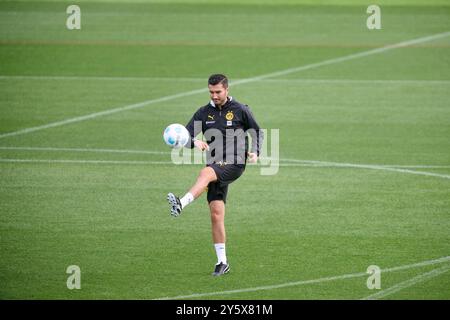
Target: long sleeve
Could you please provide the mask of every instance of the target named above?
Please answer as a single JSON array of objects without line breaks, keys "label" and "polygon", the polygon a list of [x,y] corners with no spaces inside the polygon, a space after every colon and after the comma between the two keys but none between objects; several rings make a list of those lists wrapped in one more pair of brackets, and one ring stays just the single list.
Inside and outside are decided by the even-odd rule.
[{"label": "long sleeve", "polygon": [[[190,140],[186,145],[186,147],[190,148],[194,148],[194,144],[193,140],[201,131],[202,133],[202,108],[198,109],[186,126],[186,128],[188,131],[190,135]],[[195,122],[200,122],[200,125],[195,125]]]},{"label": "long sleeve", "polygon": [[249,107],[247,105],[244,109],[244,119],[245,125],[244,127],[247,132],[247,129],[252,139],[252,143],[251,150],[252,153],[256,153],[259,158],[264,138],[264,133],[256,121]]}]

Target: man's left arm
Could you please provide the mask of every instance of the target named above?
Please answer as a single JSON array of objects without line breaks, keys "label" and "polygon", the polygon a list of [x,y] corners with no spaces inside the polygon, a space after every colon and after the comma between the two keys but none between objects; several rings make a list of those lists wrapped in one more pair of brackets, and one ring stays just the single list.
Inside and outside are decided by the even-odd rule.
[{"label": "man's left arm", "polygon": [[249,158],[249,162],[256,162],[258,157],[260,156],[262,146],[264,138],[264,133],[261,129],[251,111],[249,107],[245,105],[243,114],[244,116],[244,129],[250,134],[252,141],[251,151],[248,153]]}]

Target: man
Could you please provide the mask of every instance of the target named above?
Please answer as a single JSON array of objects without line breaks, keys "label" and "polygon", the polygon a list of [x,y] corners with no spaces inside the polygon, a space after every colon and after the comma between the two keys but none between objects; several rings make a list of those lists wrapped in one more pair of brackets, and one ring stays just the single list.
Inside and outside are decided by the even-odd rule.
[{"label": "man", "polygon": [[[229,91],[227,77],[221,74],[214,74],[209,77],[208,84],[211,100],[207,105],[198,109],[186,127],[191,136],[191,142],[186,145],[191,148],[196,147],[202,151],[207,150],[207,166],[201,170],[195,183],[181,199],[170,192],[167,197],[172,216],[176,217],[180,215],[183,209],[197,198],[206,190],[210,210],[212,227],[212,236],[218,260],[213,273],[214,276],[219,276],[227,273],[231,269],[227,261],[225,248],[226,236],[224,222],[226,198],[229,184],[239,178],[245,169],[246,162],[256,162],[259,155],[263,137],[263,133],[253,116],[248,106],[238,102],[228,95]],[[248,152],[248,133],[252,138],[252,151]],[[205,135],[206,142],[194,138],[201,132]]]}]

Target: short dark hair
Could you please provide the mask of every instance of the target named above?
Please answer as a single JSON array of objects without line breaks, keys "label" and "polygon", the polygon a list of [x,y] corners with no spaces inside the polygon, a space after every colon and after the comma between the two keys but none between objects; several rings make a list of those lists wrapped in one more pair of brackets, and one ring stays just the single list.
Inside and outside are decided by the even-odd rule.
[{"label": "short dark hair", "polygon": [[226,76],[222,74],[214,74],[210,76],[208,80],[208,85],[216,85],[221,83],[225,88],[228,88],[228,80]]}]

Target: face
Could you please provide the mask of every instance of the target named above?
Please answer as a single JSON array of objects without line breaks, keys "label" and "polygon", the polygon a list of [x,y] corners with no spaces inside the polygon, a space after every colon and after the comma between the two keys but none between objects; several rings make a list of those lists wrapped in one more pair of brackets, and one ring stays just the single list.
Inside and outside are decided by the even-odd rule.
[{"label": "face", "polygon": [[216,85],[208,85],[209,90],[211,99],[213,101],[215,105],[220,106],[224,105],[226,103],[228,95],[228,89],[223,86],[224,85],[220,83]]}]

